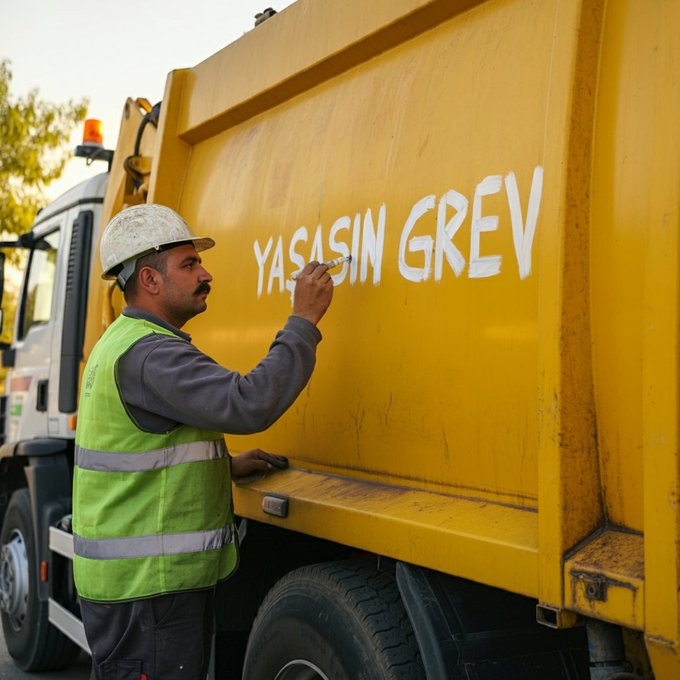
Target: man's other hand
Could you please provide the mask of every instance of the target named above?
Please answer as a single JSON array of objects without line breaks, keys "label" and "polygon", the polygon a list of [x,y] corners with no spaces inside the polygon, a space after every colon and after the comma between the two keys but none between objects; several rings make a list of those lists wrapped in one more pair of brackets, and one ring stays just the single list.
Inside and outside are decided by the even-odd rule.
[{"label": "man's other hand", "polygon": [[267,453],[259,449],[254,449],[232,457],[231,460],[231,470],[232,478],[235,480],[257,473],[265,474],[272,471],[286,469],[288,466],[288,458]]}]

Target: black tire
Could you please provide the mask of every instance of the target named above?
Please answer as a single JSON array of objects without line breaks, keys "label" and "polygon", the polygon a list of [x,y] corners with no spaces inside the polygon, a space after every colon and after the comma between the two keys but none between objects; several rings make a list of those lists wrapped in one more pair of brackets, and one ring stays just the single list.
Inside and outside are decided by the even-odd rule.
[{"label": "black tire", "polygon": [[344,561],[309,566],[298,569],[285,576],[271,589],[260,608],[251,630],[244,663],[243,680],[408,680],[419,680],[425,677],[414,633],[400,597],[393,575],[376,569],[375,564],[367,561]]},{"label": "black tire", "polygon": [[23,488],[14,492],[6,512],[1,532],[2,554],[0,561],[0,580],[3,592],[3,603],[0,615],[7,649],[18,667],[25,671],[55,670],[64,668],[75,661],[80,649],[48,622],[48,603],[38,600],[38,570],[29,489]]}]

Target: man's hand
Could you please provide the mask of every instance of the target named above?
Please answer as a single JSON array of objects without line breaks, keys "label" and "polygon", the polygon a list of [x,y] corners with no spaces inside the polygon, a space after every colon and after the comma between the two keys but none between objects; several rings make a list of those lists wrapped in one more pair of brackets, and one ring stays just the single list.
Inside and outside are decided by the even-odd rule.
[{"label": "man's hand", "polygon": [[309,262],[297,276],[294,295],[293,314],[304,318],[316,325],[324,315],[332,299],[333,293],[333,283],[326,265],[315,262]]},{"label": "man's hand", "polygon": [[276,469],[282,470],[288,468],[288,459],[282,456],[278,456],[270,454],[258,449],[254,449],[238,455],[231,457],[231,470],[232,478],[235,480],[257,473],[265,474]]}]

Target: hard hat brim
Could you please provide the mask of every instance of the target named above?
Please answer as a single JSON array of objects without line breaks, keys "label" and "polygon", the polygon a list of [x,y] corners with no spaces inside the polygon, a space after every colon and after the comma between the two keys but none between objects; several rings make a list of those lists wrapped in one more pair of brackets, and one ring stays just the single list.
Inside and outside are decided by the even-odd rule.
[{"label": "hard hat brim", "polygon": [[[129,258],[136,260],[155,252],[167,250],[175,245],[192,242],[197,252],[202,252],[215,246],[215,241],[209,237],[192,237],[188,238],[184,237],[173,241],[169,241],[161,244],[156,248],[152,248],[133,257],[135,258]],[[101,278],[107,280],[115,280],[118,272],[124,263],[120,263],[112,267],[102,273]]]}]

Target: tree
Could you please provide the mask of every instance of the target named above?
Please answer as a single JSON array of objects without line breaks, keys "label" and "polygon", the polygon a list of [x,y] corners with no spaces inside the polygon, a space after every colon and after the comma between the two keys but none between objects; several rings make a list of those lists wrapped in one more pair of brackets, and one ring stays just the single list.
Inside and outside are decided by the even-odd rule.
[{"label": "tree", "polygon": [[[60,176],[70,155],[67,145],[74,127],[86,116],[86,100],[75,102],[70,100],[65,104],[55,104],[39,100],[37,88],[33,90],[24,98],[13,98],[10,91],[12,76],[9,60],[0,60],[0,240],[8,239],[12,234],[20,234],[29,230],[39,209],[47,202],[44,193],[45,187]],[[4,296],[4,320],[1,339],[7,341],[11,338],[17,291],[8,290],[18,284],[18,275],[7,275],[5,283],[9,294]],[[8,258],[8,268],[17,268],[20,262],[19,251],[12,249],[6,251]]]},{"label": "tree", "polygon": [[70,100],[64,104],[55,104],[40,100],[37,89],[31,90],[25,98],[13,98],[10,92],[12,73],[9,60],[0,60],[0,232],[19,234],[29,230],[37,212],[46,202],[44,188],[60,176],[71,154],[67,147],[71,134],[76,125],[86,117],[87,100],[76,101]]}]

